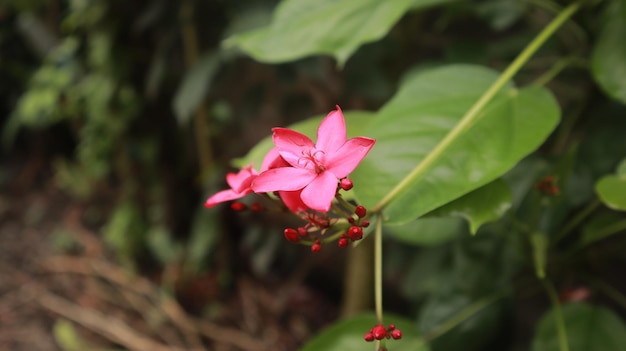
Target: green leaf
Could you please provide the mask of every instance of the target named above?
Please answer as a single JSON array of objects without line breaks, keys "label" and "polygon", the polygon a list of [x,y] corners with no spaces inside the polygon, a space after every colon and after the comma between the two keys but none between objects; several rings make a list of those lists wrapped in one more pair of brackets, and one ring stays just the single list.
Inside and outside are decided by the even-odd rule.
[{"label": "green leaf", "polygon": [[626,159],[619,164],[616,175],[609,175],[602,178],[595,184],[595,189],[600,198],[605,205],[615,210],[626,211]]},{"label": "green leaf", "polygon": [[512,200],[511,192],[505,181],[498,179],[471,192],[429,213],[428,215],[441,216],[456,215],[464,218],[469,222],[471,234],[475,234],[481,225],[497,220],[501,217],[511,208]]},{"label": "green leaf", "polygon": [[603,90],[611,97],[626,104],[626,45],[624,45],[624,39],[626,36],[626,2],[617,0],[609,5],[605,14],[604,25],[592,53],[591,60],[591,67],[593,75],[595,79]]},{"label": "green leaf", "polygon": [[361,45],[378,40],[385,36],[392,26],[410,9],[447,2],[447,0],[425,0],[421,1],[409,0],[381,1],[377,0],[283,0],[276,9],[270,25],[256,30],[230,37],[225,42],[226,47],[237,47],[261,62],[278,63],[291,61],[317,54],[329,54],[337,59],[339,66],[343,66],[347,60]]},{"label": "green leaf", "polygon": [[[302,347],[299,351],[358,351],[374,349],[373,344],[367,343],[363,338],[364,334],[377,324],[375,314],[364,314],[337,322],[324,330]],[[425,343],[414,331],[413,323],[407,319],[389,314],[385,314],[385,324],[393,323],[404,333],[401,340],[388,340],[389,348],[395,351],[428,351],[429,347]]]},{"label": "green leaf", "polygon": [[177,91],[173,101],[173,108],[179,123],[184,125],[188,122],[192,114],[207,94],[213,77],[216,73],[220,65],[220,56],[214,53],[208,53],[203,55],[185,75],[181,84]]},{"label": "green leaf", "polygon": [[[591,351],[595,350],[610,351],[622,351],[626,349],[626,327],[621,319],[613,312],[605,308],[581,303],[573,303],[562,306],[562,312],[570,351]],[[554,308],[542,317],[536,329],[531,348],[532,351],[560,351],[557,328],[555,323]]]},{"label": "green leaf", "polygon": [[417,167],[422,167],[420,177],[415,177],[403,185],[403,190],[385,207],[386,220],[390,223],[403,223],[419,217],[496,179],[514,166],[518,161],[541,145],[558,123],[560,111],[557,103],[548,90],[537,86],[517,90],[512,86],[507,86],[484,108],[476,122],[468,126],[425,166],[420,166],[421,162],[459,122],[462,117],[497,78],[499,73],[483,67],[467,65],[452,65],[420,72],[406,79],[395,97],[380,110],[370,124],[364,135],[378,139],[376,145],[351,177],[355,183],[355,193],[360,203],[369,208],[374,208]]},{"label": "green leaf", "polygon": [[402,242],[413,245],[422,246],[433,246],[440,245],[449,241],[458,236],[462,233],[466,232],[464,220],[457,217],[444,217],[440,218],[432,217],[425,217],[402,225],[386,226],[384,231],[396,239]]},{"label": "green leaf", "polygon": [[58,319],[55,323],[53,327],[53,331],[54,337],[58,345],[65,351],[76,351],[85,350],[86,346],[84,342],[74,327],[72,323],[68,321],[63,319]]},{"label": "green leaf", "polygon": [[[268,151],[274,147],[271,135],[258,142],[254,148],[249,151],[247,155],[241,158],[233,160],[232,164],[236,167],[242,167],[248,165],[252,165],[258,169]],[[346,122],[347,134],[348,138],[363,135],[364,127],[367,125],[374,115],[373,113],[364,111],[343,111]],[[287,127],[310,137],[315,143],[317,130],[320,123],[325,115],[310,118],[300,122],[291,125]],[[268,130],[269,135],[272,130]]]}]

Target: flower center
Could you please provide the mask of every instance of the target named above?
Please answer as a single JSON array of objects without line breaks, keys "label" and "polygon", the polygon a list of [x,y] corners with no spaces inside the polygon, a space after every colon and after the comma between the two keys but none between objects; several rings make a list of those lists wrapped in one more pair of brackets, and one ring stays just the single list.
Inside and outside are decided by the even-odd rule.
[{"label": "flower center", "polygon": [[298,160],[298,164],[305,168],[309,169],[313,171],[318,174],[322,173],[326,170],[326,166],[324,164],[325,159],[325,155],[324,151],[315,149],[310,149],[302,152],[302,156]]}]

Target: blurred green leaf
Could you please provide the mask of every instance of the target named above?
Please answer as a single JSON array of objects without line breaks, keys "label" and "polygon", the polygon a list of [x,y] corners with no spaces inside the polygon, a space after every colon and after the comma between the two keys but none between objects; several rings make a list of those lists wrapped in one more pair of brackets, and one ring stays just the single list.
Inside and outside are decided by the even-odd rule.
[{"label": "blurred green leaf", "polygon": [[[259,169],[267,152],[274,147],[271,135],[258,142],[254,148],[250,150],[246,156],[232,161],[232,165],[236,167],[241,167],[252,164],[255,168]],[[347,134],[348,138],[363,135],[364,128],[373,116],[373,113],[365,111],[343,111],[346,122]],[[325,115],[323,116],[316,116],[288,126],[290,128],[308,136],[315,142],[318,127]],[[268,134],[271,134],[271,130],[267,130]]]},{"label": "blurred green leaf", "polygon": [[179,123],[183,125],[187,124],[192,114],[207,94],[211,85],[211,81],[220,66],[220,56],[215,53],[207,53],[198,59],[198,60],[185,75],[175,95],[173,102],[173,108]]},{"label": "blurred green leaf", "polygon": [[596,183],[595,188],[596,192],[604,204],[613,209],[622,211],[626,211],[626,158],[620,164],[615,175],[609,175],[602,178]]},{"label": "blurred green leaf", "polygon": [[[364,314],[337,322],[323,330],[302,347],[299,351],[358,351],[374,349],[373,344],[368,344],[363,338],[364,334],[377,324],[375,314]],[[402,340],[389,340],[391,350],[391,343],[394,351],[428,351],[429,347],[425,343],[416,333],[411,321],[401,317],[386,313],[385,316],[385,323],[388,324],[392,323],[403,332]]]},{"label": "blurred green leaf", "polygon": [[185,263],[185,269],[192,273],[199,273],[206,267],[202,266],[207,263],[211,255],[216,248],[217,241],[218,237],[219,223],[218,215],[216,211],[206,211],[204,207],[199,208],[194,217],[191,230],[191,237],[187,245],[187,251]]},{"label": "blurred green leaf", "polygon": [[433,246],[440,245],[449,241],[461,234],[467,232],[465,224],[463,219],[456,217],[444,217],[440,218],[434,217],[425,217],[405,224],[386,226],[384,232],[390,235],[403,243],[420,246]]},{"label": "blurred green leaf", "polygon": [[626,36],[626,2],[619,0],[614,0],[609,5],[604,15],[603,23],[603,27],[593,49],[591,60],[591,67],[593,76],[600,86],[609,96],[626,104],[626,45],[624,45],[624,39]]},{"label": "blurred green leaf", "polygon": [[77,332],[72,323],[68,321],[63,319],[58,319],[54,324],[53,331],[54,337],[57,343],[63,351],[82,351],[87,349],[87,346],[80,336]]},{"label": "blurred green leaf", "polygon": [[[406,184],[405,191],[399,194],[385,209],[386,219],[391,223],[403,223],[423,215],[492,181],[513,167],[519,160],[539,147],[558,123],[560,113],[558,105],[549,91],[538,87],[516,89],[509,85],[486,106],[477,121],[468,127],[441,153],[429,165],[421,177]],[[374,207],[414,169],[443,139],[458,123],[465,113],[498,76],[497,72],[483,67],[467,65],[452,65],[417,73],[405,80],[397,94],[379,111],[363,135],[377,139],[377,143],[351,177],[358,186],[354,190],[359,202],[368,208]]]},{"label": "blurred green leaf", "polygon": [[501,217],[511,208],[511,192],[506,183],[502,179],[498,179],[469,193],[429,213],[428,215],[439,216],[446,216],[450,215],[463,217],[469,222],[471,234],[476,234],[480,226],[486,223],[498,220]]},{"label": "blurred green leaf", "polygon": [[[570,351],[593,351],[597,350],[608,351],[622,351],[626,349],[626,325],[615,313],[603,307],[589,305],[582,303],[572,303],[562,306],[562,312]],[[550,309],[541,319],[536,328],[531,347],[531,351],[560,351],[557,328],[555,322],[554,309]]]},{"label": "blurred green leaf", "polygon": [[443,0],[438,1],[432,0],[421,1],[411,0],[380,1],[376,0],[352,1],[348,0],[283,0],[276,9],[270,25],[253,31],[233,36],[224,41],[227,47],[237,47],[261,62],[276,63],[286,62],[317,54],[329,54],[337,59],[339,66],[343,66],[348,59],[361,45],[378,40],[387,34],[391,27],[410,9],[447,2]]},{"label": "blurred green leaf", "polygon": [[173,240],[168,230],[163,225],[158,225],[151,228],[150,229],[147,234],[147,245],[151,252],[164,266],[172,262],[172,261],[180,251],[180,245]]}]

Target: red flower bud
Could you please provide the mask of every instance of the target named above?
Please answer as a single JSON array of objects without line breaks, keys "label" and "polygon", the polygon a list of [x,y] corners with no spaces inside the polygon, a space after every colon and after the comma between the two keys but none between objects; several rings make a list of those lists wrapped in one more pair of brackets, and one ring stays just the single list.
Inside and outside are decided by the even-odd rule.
[{"label": "red flower bud", "polygon": [[362,239],[363,235],[363,231],[361,227],[357,226],[351,226],[348,231],[347,234],[350,239],[354,241],[356,241]]},{"label": "red flower bud", "polygon": [[245,204],[241,202],[233,202],[231,205],[231,209],[235,211],[240,212],[246,210],[247,208],[246,204]]},{"label": "red flower bud", "polygon": [[370,332],[369,332],[364,335],[364,340],[368,342],[371,342],[375,340],[375,339],[372,333]]},{"label": "red flower bud", "polygon": [[291,242],[298,242],[299,240],[298,233],[295,229],[291,228],[286,228],[284,231],[284,235],[287,240]]},{"label": "red flower bud", "polygon": [[340,182],[340,187],[345,191],[347,191],[353,188],[353,182],[348,178],[342,178]]},{"label": "red flower bud", "polygon": [[316,243],[311,246],[311,251],[315,253],[319,252],[321,249],[321,245],[318,243]]},{"label": "red flower bud", "polygon": [[308,235],[308,231],[304,227],[301,227],[297,228],[297,229],[300,236],[305,237]]},{"label": "red flower bud", "polygon": [[340,238],[338,241],[338,246],[341,248],[346,248],[348,246],[349,242],[347,238]]},{"label": "red flower bud", "polygon": [[382,325],[378,325],[374,327],[371,332],[372,334],[376,340],[380,340],[384,339],[387,335],[387,331]]},{"label": "red flower bud", "polygon": [[370,223],[368,220],[363,220],[365,221],[362,221],[361,225],[364,229],[365,228],[369,227]]},{"label": "red flower bud", "polygon": [[361,218],[365,217],[367,212],[365,207],[360,205],[358,206],[357,206],[355,210],[355,214],[360,218]]},{"label": "red flower bud", "polygon": [[393,339],[397,340],[402,338],[402,334],[401,330],[397,329],[395,329],[391,331],[391,335]]}]

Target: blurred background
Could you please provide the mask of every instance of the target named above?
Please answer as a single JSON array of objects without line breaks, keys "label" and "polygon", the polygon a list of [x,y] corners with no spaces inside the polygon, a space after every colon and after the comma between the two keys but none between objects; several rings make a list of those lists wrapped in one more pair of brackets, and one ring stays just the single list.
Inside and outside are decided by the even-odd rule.
[{"label": "blurred background", "polygon": [[[207,196],[225,187],[224,173],[234,170],[231,161],[243,156],[275,126],[284,126],[334,109],[375,111],[392,97],[405,72],[448,63],[476,63],[502,70],[554,15],[551,1],[473,0],[407,12],[382,39],[361,46],[341,68],[331,56],[317,55],[277,64],[260,63],[233,48],[222,47],[223,39],[269,24],[278,0],[4,0],[0,2],[0,124],[2,129],[0,159],[0,350],[294,350],[339,317],[370,308],[369,277],[355,307],[346,308],[346,252],[332,246],[313,256],[308,248],[286,243],[281,232],[293,219],[264,213],[233,213],[227,205],[209,210],[202,207]],[[591,168],[576,172],[571,190],[577,197],[559,210],[561,220],[593,198],[591,181],[614,170],[625,151],[624,107],[604,96],[589,76],[587,56],[600,24],[596,8],[581,12],[578,24],[569,23],[516,78],[522,84],[545,78],[565,111],[565,130],[540,151],[543,163],[527,163],[509,178],[528,177],[530,185],[567,155],[572,144],[581,144],[581,156]],[[532,278],[532,268],[518,261],[500,237],[487,232],[471,243],[466,225],[456,219],[442,223],[424,223],[418,230],[442,233],[408,243],[391,238],[386,249],[386,308],[415,320],[435,324],[449,317],[452,309],[469,305],[473,298],[491,289],[487,282]],[[439,350],[527,349],[535,324],[549,303],[532,285],[519,296],[495,304],[433,348]],[[615,299],[599,298],[624,315],[623,274],[623,238],[593,247],[584,260],[558,270],[603,275],[618,286],[605,288]],[[588,296],[590,291],[577,275],[562,274],[559,290]],[[555,80],[543,75],[559,58],[569,56],[568,69]],[[467,280],[461,297],[440,288],[456,276]]]}]

